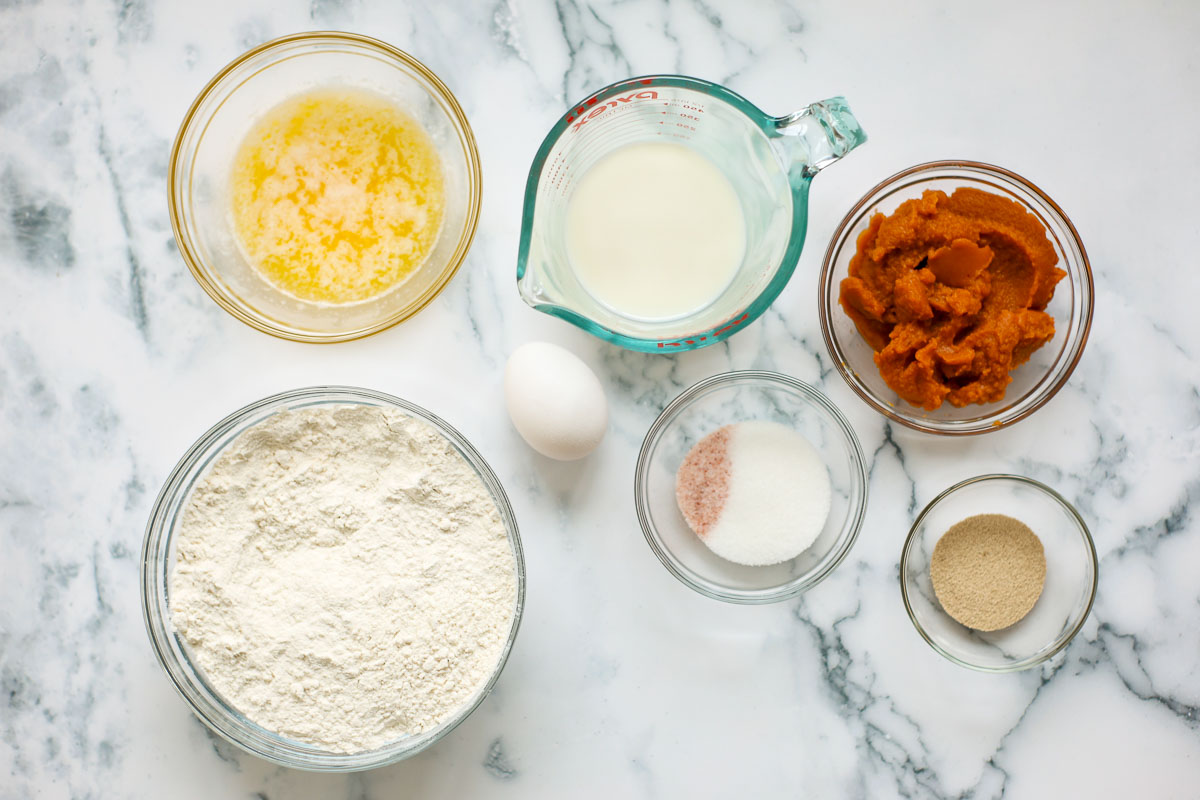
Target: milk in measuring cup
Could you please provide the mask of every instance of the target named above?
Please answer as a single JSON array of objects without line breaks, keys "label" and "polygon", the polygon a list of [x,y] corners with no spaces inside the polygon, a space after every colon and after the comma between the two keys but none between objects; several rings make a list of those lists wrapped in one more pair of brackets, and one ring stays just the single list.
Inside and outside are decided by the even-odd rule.
[{"label": "milk in measuring cup", "polygon": [[566,243],[569,261],[584,289],[622,316],[661,320],[688,315],[712,303],[731,282],[743,259],[746,235],[742,208],[734,188],[718,167],[698,152],[680,143],[642,142],[625,146],[604,156],[585,172],[568,201]]}]

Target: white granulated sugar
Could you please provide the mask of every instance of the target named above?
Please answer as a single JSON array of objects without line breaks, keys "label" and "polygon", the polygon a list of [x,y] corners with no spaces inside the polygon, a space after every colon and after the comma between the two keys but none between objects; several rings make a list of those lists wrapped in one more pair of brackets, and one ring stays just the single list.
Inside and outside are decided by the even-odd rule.
[{"label": "white granulated sugar", "polygon": [[729,476],[728,498],[715,523],[707,532],[703,542],[717,555],[739,564],[757,566],[779,563],[796,557],[816,541],[830,513],[832,494],[828,469],[811,443],[792,428],[769,421],[749,421],[732,425],[728,443]]},{"label": "white granulated sugar", "polygon": [[389,409],[350,405],[329,405],[280,412],[238,436],[195,487],[175,536],[177,560],[170,579],[171,620],[212,687],[252,722],[286,737],[339,753],[364,752],[437,726],[475,696],[497,666],[512,625],[517,591],[514,554],[495,503],[473,468],[437,430],[425,422]]}]

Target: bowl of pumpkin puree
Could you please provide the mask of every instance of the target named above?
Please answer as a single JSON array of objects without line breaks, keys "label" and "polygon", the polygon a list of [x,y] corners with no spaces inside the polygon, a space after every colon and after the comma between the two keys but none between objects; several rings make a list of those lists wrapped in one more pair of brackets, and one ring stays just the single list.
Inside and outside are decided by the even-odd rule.
[{"label": "bowl of pumpkin puree", "polygon": [[1068,380],[1086,345],[1092,316],[1093,281],[1086,252],[1075,228],[1063,210],[1032,182],[1004,168],[972,161],[941,161],[914,166],[883,181],[856,203],[837,228],[825,256],[820,281],[820,319],[823,335],[837,369],[856,393],[884,416],[919,431],[951,435],[977,434],[997,430],[1025,418],[1049,401]]}]

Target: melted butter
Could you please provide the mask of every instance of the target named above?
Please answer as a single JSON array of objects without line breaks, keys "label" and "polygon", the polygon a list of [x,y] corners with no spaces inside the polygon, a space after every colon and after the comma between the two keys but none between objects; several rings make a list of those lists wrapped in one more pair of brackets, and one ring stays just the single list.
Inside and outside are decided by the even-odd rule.
[{"label": "melted butter", "polygon": [[341,304],[369,299],[399,285],[423,263],[436,242],[444,211],[444,182],[439,156],[429,136],[413,118],[383,96],[360,90],[319,89],[291,98],[267,112],[247,135],[236,154],[232,176],[232,206],[235,229],[247,257],[270,283],[301,300]]}]

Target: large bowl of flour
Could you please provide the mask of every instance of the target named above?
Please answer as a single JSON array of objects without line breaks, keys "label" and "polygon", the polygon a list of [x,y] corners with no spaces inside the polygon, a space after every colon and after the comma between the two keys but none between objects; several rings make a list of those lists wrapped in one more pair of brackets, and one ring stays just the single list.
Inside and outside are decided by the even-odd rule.
[{"label": "large bowl of flour", "polygon": [[151,643],[170,680],[199,718],[215,733],[253,754],[289,767],[326,771],[368,769],[401,760],[437,742],[472,712],[495,684],[511,650],[523,609],[525,577],[522,547],[511,506],[493,471],[465,438],[439,418],[396,397],[352,387],[312,387],[275,395],[237,411],[209,430],[182,458],[160,492],[147,527],[142,563],[143,608]]}]

